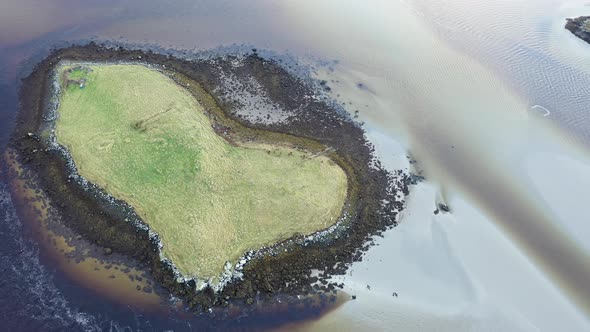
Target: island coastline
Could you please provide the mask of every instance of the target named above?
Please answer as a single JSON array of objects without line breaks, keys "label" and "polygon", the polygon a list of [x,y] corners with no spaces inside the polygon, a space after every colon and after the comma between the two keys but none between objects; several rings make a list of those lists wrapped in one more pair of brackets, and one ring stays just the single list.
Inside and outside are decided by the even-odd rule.
[{"label": "island coastline", "polygon": [[[337,287],[326,280],[329,275],[343,273],[350,262],[360,260],[370,238],[397,224],[397,215],[403,208],[403,196],[408,194],[409,176],[401,172],[394,175],[384,170],[372,157],[372,148],[365,139],[361,128],[322,102],[312,101],[295,120],[279,124],[254,123],[241,117],[234,112],[236,106],[218,98],[215,92],[221,83],[209,61],[188,61],[149,52],[109,48],[93,44],[58,50],[38,65],[30,76],[24,80],[21,92],[21,110],[10,146],[18,152],[20,161],[39,175],[41,186],[53,200],[65,220],[85,220],[84,223],[67,222],[75,231],[103,246],[146,263],[157,280],[174,294],[184,299],[189,305],[201,310],[226,304],[229,299],[242,301],[247,304],[276,293],[303,294],[318,291],[332,291]],[[62,60],[107,62],[112,61],[138,61],[157,65],[195,80],[214,98],[218,108],[213,116],[222,121],[234,121],[232,125],[240,122],[244,127],[302,137],[334,148],[349,176],[354,176],[350,193],[358,195],[357,203],[352,205],[350,226],[339,234],[321,241],[289,240],[276,246],[289,245],[289,250],[279,252],[267,247],[266,252],[245,263],[240,278],[230,278],[223,288],[215,289],[209,286],[198,289],[195,281],[182,279],[169,263],[160,258],[158,238],[144,228],[122,221],[134,214],[122,201],[111,205],[99,202],[96,192],[86,190],[72,183],[66,160],[59,154],[41,145],[37,135],[46,121],[44,109],[52,95],[48,77],[53,67]],[[258,78],[275,99],[287,107],[297,108],[311,91],[275,63],[251,54],[244,61],[247,74]],[[233,59],[227,58],[214,60],[229,67]],[[312,270],[326,271],[320,277],[312,276]],[[277,80],[283,84],[277,86]]]}]

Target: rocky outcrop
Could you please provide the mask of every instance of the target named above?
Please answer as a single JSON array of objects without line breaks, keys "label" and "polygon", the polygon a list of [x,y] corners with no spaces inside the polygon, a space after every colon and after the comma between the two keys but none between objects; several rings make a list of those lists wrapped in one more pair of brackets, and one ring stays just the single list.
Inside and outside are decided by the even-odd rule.
[{"label": "rocky outcrop", "polygon": [[565,28],[571,32],[576,36],[590,44],[590,16],[581,16],[576,18],[567,18],[567,22]]}]

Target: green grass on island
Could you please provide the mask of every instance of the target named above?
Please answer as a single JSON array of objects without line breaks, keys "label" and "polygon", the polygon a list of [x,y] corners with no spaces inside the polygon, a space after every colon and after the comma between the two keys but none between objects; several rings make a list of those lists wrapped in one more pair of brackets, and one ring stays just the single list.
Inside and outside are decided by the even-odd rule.
[{"label": "green grass on island", "polygon": [[213,279],[222,272],[226,261],[234,262],[247,251],[284,240],[296,234],[309,234],[331,226],[341,215],[347,192],[347,178],[345,172],[327,156],[294,148],[288,144],[260,143],[243,143],[231,144],[213,130],[212,124],[203,107],[191,93],[164,74],[142,65],[118,64],[98,64],[79,67],[61,65],[59,69],[62,91],[55,132],[58,142],[68,148],[81,176],[98,185],[110,194],[129,203],[141,217],[162,238],[164,255],[172,260],[185,275]]}]

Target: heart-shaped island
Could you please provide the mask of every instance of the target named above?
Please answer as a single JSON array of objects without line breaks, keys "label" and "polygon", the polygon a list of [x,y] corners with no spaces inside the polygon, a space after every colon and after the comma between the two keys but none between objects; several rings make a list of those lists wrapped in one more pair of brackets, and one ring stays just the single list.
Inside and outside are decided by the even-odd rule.
[{"label": "heart-shaped island", "polygon": [[139,64],[98,64],[68,63],[57,67],[61,90],[55,133],[58,143],[67,148],[80,175],[114,197],[127,202],[162,240],[164,255],[172,261],[184,276],[215,280],[223,271],[226,262],[234,264],[247,252],[285,240],[297,234],[311,234],[334,224],[341,215],[347,194],[347,175],[328,155],[330,150],[311,151],[286,140],[278,140],[222,126],[204,106],[211,102],[204,92],[197,98],[163,71]]},{"label": "heart-shaped island", "polygon": [[[16,189],[30,190],[30,196],[19,196],[21,213],[39,235],[39,240],[64,269],[92,289],[98,281],[118,296],[122,288],[132,294],[155,292],[166,300],[168,292],[199,312],[236,303],[247,307],[275,303],[306,304],[310,295],[325,305],[335,301],[335,289],[342,286],[331,276],[342,275],[371,246],[373,237],[396,225],[411,183],[420,179],[403,170],[387,170],[381,162],[363,127],[329,96],[329,84],[293,70],[289,62],[262,58],[257,52],[231,55],[205,53],[189,59],[162,53],[92,43],[55,50],[37,65],[22,82],[18,117],[5,158]],[[129,284],[113,275],[110,269],[118,270],[130,280]]]}]

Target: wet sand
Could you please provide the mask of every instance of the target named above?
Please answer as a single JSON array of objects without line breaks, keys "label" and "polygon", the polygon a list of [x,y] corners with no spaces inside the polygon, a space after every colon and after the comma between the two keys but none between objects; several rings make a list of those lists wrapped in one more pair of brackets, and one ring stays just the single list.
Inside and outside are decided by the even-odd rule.
[{"label": "wet sand", "polygon": [[475,205],[454,191],[448,201],[454,212],[434,214],[433,209],[439,190],[435,184],[425,182],[418,185],[409,199],[402,224],[393,232],[386,233],[368,253],[362,262],[353,266],[349,274],[342,279],[346,286],[345,291],[358,297],[320,321],[307,324],[299,330],[304,331],[349,331],[361,329],[384,329],[412,331],[552,331],[558,330],[581,331],[588,329],[589,323],[584,312],[580,310],[544,275],[544,271],[535,266],[489,218],[480,212]]}]

